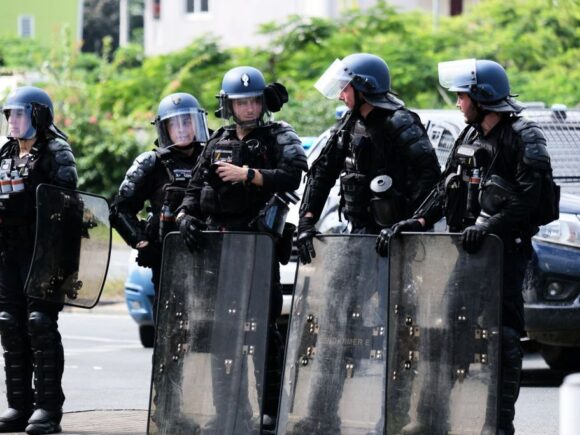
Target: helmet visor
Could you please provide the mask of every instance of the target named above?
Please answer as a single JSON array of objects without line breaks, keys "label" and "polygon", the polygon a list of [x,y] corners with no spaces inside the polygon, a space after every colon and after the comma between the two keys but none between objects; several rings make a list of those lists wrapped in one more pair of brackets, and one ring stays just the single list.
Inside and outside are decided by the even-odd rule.
[{"label": "helmet visor", "polygon": [[188,145],[194,142],[206,142],[209,137],[205,112],[195,109],[185,109],[171,113],[159,119],[162,124],[168,136],[162,140],[161,146],[167,146],[171,145],[182,146]]},{"label": "helmet visor", "polygon": [[329,99],[337,99],[341,93],[351,81],[353,77],[348,73],[348,69],[341,59],[336,59],[317,81],[314,86],[322,95]]},{"label": "helmet visor", "polygon": [[30,105],[10,104],[2,107],[3,115],[0,130],[0,135],[15,139],[30,139],[36,136],[36,130],[32,124],[32,108]]},{"label": "helmet visor", "polygon": [[469,87],[477,84],[476,67],[476,59],[465,59],[454,61],[442,62],[438,64],[439,82],[443,88],[447,89],[450,91],[463,91],[468,90]]}]

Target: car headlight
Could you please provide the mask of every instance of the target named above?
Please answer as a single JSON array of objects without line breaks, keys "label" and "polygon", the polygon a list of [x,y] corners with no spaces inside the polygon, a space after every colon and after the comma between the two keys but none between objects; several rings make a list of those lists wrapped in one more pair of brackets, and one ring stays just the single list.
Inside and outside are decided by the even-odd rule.
[{"label": "car headlight", "polygon": [[577,215],[565,213],[561,213],[559,219],[541,227],[538,233],[534,238],[538,240],[574,247],[580,248],[580,220]]}]

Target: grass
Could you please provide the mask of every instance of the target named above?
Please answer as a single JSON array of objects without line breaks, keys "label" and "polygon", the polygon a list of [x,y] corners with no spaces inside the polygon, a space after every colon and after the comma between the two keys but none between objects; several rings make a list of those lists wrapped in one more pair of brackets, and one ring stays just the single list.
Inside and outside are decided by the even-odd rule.
[{"label": "grass", "polygon": [[107,278],[102,292],[101,299],[108,300],[116,300],[120,301],[124,300],[124,279],[120,278],[115,278],[113,279]]}]

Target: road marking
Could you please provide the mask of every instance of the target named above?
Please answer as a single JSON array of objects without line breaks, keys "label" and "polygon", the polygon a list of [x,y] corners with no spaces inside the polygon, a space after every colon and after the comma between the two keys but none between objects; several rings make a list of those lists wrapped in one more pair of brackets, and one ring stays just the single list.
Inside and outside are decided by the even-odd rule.
[{"label": "road marking", "polygon": [[119,339],[102,337],[89,337],[85,336],[67,335],[62,335],[63,339],[78,340],[85,341],[89,341],[105,343],[119,343],[134,344],[138,344],[138,340]]}]

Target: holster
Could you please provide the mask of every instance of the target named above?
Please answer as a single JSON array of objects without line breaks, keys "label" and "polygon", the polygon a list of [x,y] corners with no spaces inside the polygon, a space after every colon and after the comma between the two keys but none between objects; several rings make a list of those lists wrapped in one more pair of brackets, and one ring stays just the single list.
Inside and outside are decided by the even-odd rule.
[{"label": "holster", "polygon": [[296,228],[294,224],[287,222],[286,221],[282,235],[277,244],[276,249],[278,260],[282,265],[287,265],[291,257],[293,244],[293,238]]},{"label": "holster", "polygon": [[342,199],[341,198],[342,211],[347,218],[364,219],[368,216],[368,210],[367,205],[369,204],[371,193],[369,183],[369,177],[363,174],[352,172],[354,173],[348,173],[340,177]]},{"label": "holster", "polygon": [[217,189],[208,184],[204,185],[201,192],[200,203],[201,212],[208,215],[229,215],[243,213],[246,209],[248,205],[246,187],[241,183],[225,183]]}]

